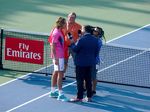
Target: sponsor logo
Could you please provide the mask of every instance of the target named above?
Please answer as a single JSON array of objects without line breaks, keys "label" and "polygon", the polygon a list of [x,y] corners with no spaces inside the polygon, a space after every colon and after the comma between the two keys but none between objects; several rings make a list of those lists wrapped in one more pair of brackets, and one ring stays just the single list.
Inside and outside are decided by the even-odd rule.
[{"label": "sponsor logo", "polygon": [[44,43],[43,41],[35,40],[23,39],[11,37],[6,37],[5,44],[5,60],[17,61],[29,63],[39,64],[43,64],[43,57],[44,47]]}]

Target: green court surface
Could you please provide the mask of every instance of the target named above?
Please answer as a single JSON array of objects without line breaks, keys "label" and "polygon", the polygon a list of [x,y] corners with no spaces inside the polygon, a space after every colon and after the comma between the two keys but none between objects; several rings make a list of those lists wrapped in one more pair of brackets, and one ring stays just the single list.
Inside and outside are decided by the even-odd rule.
[{"label": "green court surface", "polygon": [[[0,28],[9,29],[14,29],[33,32],[41,32],[48,33],[54,25],[55,21],[57,17],[62,16],[66,18],[68,13],[72,12],[76,12],[77,14],[77,21],[82,24],[89,24],[95,26],[100,26],[104,29],[107,40],[108,41],[109,40],[125,34],[141,27],[145,25],[150,24],[150,1],[148,0],[85,0],[32,0],[0,0]],[[0,83],[4,83],[4,82],[15,78],[24,74],[24,73],[15,72],[9,71],[4,71],[0,70]]]},{"label": "green court surface", "polygon": [[[6,71],[6,70],[2,70],[0,71],[0,84],[4,83],[9,80],[15,79],[15,78],[20,77],[21,75],[23,75],[23,73],[15,72],[14,71]],[[24,74],[25,74],[25,73]]]}]

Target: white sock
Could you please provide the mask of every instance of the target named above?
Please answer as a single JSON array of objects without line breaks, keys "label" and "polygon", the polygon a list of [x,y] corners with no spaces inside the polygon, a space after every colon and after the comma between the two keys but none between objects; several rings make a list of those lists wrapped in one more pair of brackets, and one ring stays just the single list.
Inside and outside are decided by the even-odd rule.
[{"label": "white sock", "polygon": [[55,92],[56,88],[55,87],[51,87],[51,92]]},{"label": "white sock", "polygon": [[63,91],[62,90],[58,90],[59,95],[60,97],[63,93]]}]

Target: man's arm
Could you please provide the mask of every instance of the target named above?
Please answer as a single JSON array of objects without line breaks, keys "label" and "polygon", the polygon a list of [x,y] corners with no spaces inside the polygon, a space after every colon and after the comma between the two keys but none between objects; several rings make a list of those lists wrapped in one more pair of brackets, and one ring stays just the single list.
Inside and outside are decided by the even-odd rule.
[{"label": "man's arm", "polygon": [[80,50],[81,46],[81,39],[79,39],[75,44],[73,39],[69,40],[71,41],[71,46],[70,44],[71,49],[75,52],[78,52]]}]

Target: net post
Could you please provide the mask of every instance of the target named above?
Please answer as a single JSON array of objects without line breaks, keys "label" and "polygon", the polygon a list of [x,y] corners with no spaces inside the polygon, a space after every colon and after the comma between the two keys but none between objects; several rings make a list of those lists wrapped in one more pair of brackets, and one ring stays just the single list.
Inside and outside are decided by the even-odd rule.
[{"label": "net post", "polygon": [[3,69],[2,56],[2,52],[3,40],[3,30],[4,32],[3,28],[1,28],[0,37],[0,69]]}]

